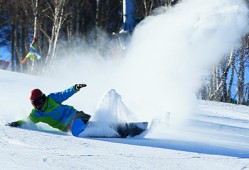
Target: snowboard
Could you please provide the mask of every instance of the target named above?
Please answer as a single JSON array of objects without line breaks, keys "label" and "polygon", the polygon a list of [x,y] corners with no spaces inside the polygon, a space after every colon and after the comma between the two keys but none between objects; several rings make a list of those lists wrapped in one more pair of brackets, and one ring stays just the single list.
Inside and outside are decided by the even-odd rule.
[{"label": "snowboard", "polygon": [[148,122],[130,122],[126,123],[112,123],[110,126],[119,134],[121,138],[125,138],[129,136],[132,137],[139,135],[146,130],[148,126]]},{"label": "snowboard", "polygon": [[[99,137],[106,138],[110,138],[108,137],[115,138],[120,138],[133,137],[139,135],[145,131],[146,131],[148,126],[148,122],[110,122],[106,124],[108,124],[108,128],[110,128],[116,132],[116,135],[112,136],[91,135],[87,136],[88,137],[92,137],[99,138]],[[82,132],[84,133],[85,128],[87,127],[90,129],[99,126],[101,126],[101,122],[91,121],[90,121],[86,124],[80,119],[75,119],[75,120],[72,125],[72,135],[78,137]],[[106,128],[104,125],[103,128]]]}]

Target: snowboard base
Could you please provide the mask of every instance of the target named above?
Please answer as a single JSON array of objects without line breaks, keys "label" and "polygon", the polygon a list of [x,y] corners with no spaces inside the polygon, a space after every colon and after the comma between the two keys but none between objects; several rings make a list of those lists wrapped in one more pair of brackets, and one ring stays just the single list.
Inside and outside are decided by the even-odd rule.
[{"label": "snowboard base", "polygon": [[125,138],[129,136],[132,137],[139,135],[147,129],[148,123],[149,122],[130,122],[128,123],[121,123],[115,124],[115,123],[111,125],[114,130],[119,134],[121,138]]},{"label": "snowboard base", "polygon": [[[89,121],[86,126],[82,125],[85,127],[81,128],[79,127],[83,124],[81,123],[77,123],[75,127],[77,127],[75,131],[75,133],[74,131],[74,127],[72,128],[72,132],[74,136],[88,137],[95,138],[120,138],[133,137],[139,135],[145,131],[146,131],[148,126],[148,122],[103,122]],[[82,131],[79,130],[82,129]]]}]

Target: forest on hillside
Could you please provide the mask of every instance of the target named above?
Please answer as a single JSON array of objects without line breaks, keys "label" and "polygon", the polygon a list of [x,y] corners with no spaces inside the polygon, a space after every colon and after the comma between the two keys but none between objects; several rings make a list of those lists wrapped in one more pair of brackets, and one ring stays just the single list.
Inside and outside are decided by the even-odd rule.
[{"label": "forest on hillside", "polygon": [[[155,8],[173,6],[180,4],[182,0],[100,0],[0,0],[0,46],[7,46],[11,54],[10,65],[12,71],[34,74],[36,67],[41,67],[41,65],[51,66],[56,60],[60,42],[66,42],[67,47],[80,46],[87,44],[94,48],[101,54],[104,50],[100,48],[99,43],[104,43],[102,35],[104,35],[106,41],[113,41],[115,46],[122,50],[125,45],[127,40],[131,35],[137,24],[152,13]],[[248,78],[249,56],[249,33],[241,38],[241,45],[239,49],[231,49],[230,54],[224,57],[222,61],[210,69],[210,74],[207,82],[200,91],[200,97],[204,99],[249,105],[249,82]],[[42,57],[38,62],[36,58],[22,62],[30,50],[30,43],[34,41],[36,43],[34,47]],[[84,44],[78,41],[78,39],[84,39]],[[231,93],[234,87],[236,90],[236,94]],[[249,4],[249,0],[245,1]]]},{"label": "forest on hillside", "polygon": [[115,33],[119,33],[124,27],[124,16],[130,14],[125,14],[124,8],[124,3],[129,3],[133,6],[133,10],[131,12],[134,19],[132,28],[128,32],[132,32],[136,24],[151,13],[152,10],[160,6],[164,6],[171,5],[171,0],[158,0],[152,1],[144,0],[130,1],[116,0],[118,1],[108,0],[103,1],[95,0],[0,0],[0,22],[1,32],[0,31],[1,40],[0,45],[8,45],[11,49],[11,70],[21,72],[27,69],[26,67],[32,67],[27,64],[24,68],[20,63],[22,59],[29,52],[29,44],[35,36],[38,40],[40,54],[43,56],[43,61],[47,64],[52,63],[56,56],[56,50],[58,42],[62,39],[67,41],[68,46],[72,46],[75,38],[85,38],[89,44],[94,41],[91,39],[98,39],[99,31],[105,32],[109,37]]}]

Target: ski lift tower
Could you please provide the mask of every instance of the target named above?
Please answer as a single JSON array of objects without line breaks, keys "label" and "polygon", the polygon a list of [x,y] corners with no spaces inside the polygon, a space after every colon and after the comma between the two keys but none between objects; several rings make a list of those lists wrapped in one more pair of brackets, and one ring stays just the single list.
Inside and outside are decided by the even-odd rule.
[{"label": "ski lift tower", "polygon": [[126,31],[130,33],[132,33],[134,29],[135,25],[135,13],[134,2],[135,4],[134,0],[123,0],[123,17],[124,31]]}]

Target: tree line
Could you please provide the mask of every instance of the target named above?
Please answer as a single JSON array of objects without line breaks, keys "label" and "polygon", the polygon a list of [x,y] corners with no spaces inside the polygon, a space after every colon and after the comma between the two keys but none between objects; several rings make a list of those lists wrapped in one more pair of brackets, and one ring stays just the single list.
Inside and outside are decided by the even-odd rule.
[{"label": "tree line", "polygon": [[201,98],[211,100],[224,102],[240,104],[249,105],[249,71],[249,34],[248,34],[241,38],[241,44],[240,48],[236,49],[232,48],[229,55],[223,57],[223,59],[217,64],[210,68],[210,74],[208,79],[206,83],[202,88],[200,92]]},{"label": "tree line", "polygon": [[[240,47],[236,49],[232,48],[229,55],[224,56],[222,60],[211,68],[210,69],[210,74],[208,79],[200,90],[200,94],[201,98],[207,100],[211,100],[238,104],[249,105],[249,47],[249,32],[241,38]],[[245,1],[249,8],[249,0],[245,0]]]},{"label": "tree line", "polygon": [[[0,0],[0,25],[1,29],[0,34],[2,38],[0,40],[0,45],[7,44],[11,49],[11,70],[21,72],[32,66],[28,62],[25,66],[19,63],[29,50],[29,43],[32,37],[38,37],[39,49],[45,63],[49,65],[53,63],[56,57],[56,50],[59,39],[62,38],[69,43],[73,43],[73,37],[83,37],[87,39],[89,35],[93,35],[88,39],[94,38],[98,38],[98,34],[97,30],[101,30],[110,35],[113,33],[118,33],[122,28],[124,23],[123,20],[124,14],[123,10],[124,0],[63,0]],[[160,6],[171,5],[171,0],[156,0],[152,1],[148,0],[134,0],[135,12],[135,19],[137,23],[150,14],[153,9]]]},{"label": "tree line", "polygon": [[[124,5],[128,2],[133,3],[134,7],[134,13],[133,18],[136,25],[152,12],[156,8],[162,6],[172,6],[181,1],[175,0],[0,0],[0,45],[9,46],[11,54],[11,71],[31,73],[35,63],[29,61],[24,64],[20,64],[22,60],[29,51],[29,47],[32,37],[38,37],[39,53],[43,56],[41,62],[48,66],[53,64],[57,57],[56,53],[58,47],[58,43],[61,39],[66,40],[68,46],[73,46],[75,38],[84,38],[86,42],[91,43],[93,39],[98,39],[99,30],[103,31],[110,37],[119,33],[124,27],[124,18],[127,14],[124,10]],[[225,57],[222,61],[210,69],[210,74],[198,95],[203,99],[244,104],[249,105],[249,83],[246,79],[249,63],[248,53],[249,43],[249,35],[245,35],[241,40],[241,47],[238,49],[231,49],[230,54]],[[236,93],[233,95],[233,89],[236,89]]]}]

